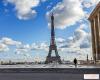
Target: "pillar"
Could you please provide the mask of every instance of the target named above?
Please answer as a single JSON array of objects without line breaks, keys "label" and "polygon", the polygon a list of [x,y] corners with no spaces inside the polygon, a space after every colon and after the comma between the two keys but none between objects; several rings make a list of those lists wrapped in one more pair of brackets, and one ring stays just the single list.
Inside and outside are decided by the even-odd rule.
[{"label": "pillar", "polygon": [[99,31],[98,20],[98,16],[96,16],[95,19],[95,32],[96,36],[95,34],[96,38],[96,57],[97,61],[99,59],[98,55],[99,57],[98,53],[99,55]]},{"label": "pillar", "polygon": [[97,16],[98,18],[98,23],[97,21],[98,25],[99,35],[98,37],[99,39],[98,46],[98,60],[100,60],[100,13],[99,11]]},{"label": "pillar", "polygon": [[95,19],[91,20],[91,28],[92,40],[92,47],[93,59],[96,60],[96,49],[95,44],[96,46],[95,39],[95,26],[94,28],[95,24],[94,20]]}]

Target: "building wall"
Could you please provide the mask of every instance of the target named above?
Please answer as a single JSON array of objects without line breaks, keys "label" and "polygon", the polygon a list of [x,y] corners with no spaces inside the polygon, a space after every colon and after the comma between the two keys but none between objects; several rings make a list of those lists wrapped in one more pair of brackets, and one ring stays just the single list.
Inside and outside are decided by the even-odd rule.
[{"label": "building wall", "polygon": [[94,60],[100,60],[100,1],[98,4],[91,14],[89,18],[91,24],[91,28],[92,40],[92,51]]}]

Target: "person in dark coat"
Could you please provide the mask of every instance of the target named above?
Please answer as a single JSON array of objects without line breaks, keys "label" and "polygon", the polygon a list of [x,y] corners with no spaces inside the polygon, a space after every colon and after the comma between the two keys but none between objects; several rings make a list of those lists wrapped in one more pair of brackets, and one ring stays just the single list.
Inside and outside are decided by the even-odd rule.
[{"label": "person in dark coat", "polygon": [[77,59],[75,57],[74,61],[75,69],[77,66]]}]

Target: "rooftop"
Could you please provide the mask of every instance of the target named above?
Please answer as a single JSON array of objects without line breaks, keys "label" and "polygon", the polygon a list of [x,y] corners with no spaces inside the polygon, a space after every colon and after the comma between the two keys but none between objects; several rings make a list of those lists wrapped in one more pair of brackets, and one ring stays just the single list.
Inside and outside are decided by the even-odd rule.
[{"label": "rooftop", "polygon": [[100,2],[99,2],[96,7],[92,12],[89,17],[89,21],[91,19],[100,8]]}]

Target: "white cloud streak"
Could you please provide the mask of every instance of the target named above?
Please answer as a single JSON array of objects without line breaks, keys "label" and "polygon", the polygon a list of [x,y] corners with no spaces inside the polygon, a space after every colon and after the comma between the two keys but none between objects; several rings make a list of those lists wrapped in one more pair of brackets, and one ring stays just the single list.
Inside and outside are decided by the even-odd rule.
[{"label": "white cloud streak", "polygon": [[16,7],[14,8],[17,13],[18,14],[16,14],[19,19],[21,19],[25,20],[29,19],[34,16],[35,16],[37,12],[35,11],[37,10],[32,9],[38,6],[40,2],[40,0],[6,0],[6,4],[7,2],[12,4]]},{"label": "white cloud streak", "polygon": [[9,49],[7,45],[0,43],[0,52],[5,52],[9,51]]},{"label": "white cloud streak", "polygon": [[21,42],[10,39],[12,38],[5,37],[1,39],[1,42],[5,44],[6,45],[13,45],[17,46],[23,44]]},{"label": "white cloud streak", "polygon": [[3,37],[0,41],[0,52],[5,52],[10,50],[9,46],[16,46],[16,47],[22,44],[21,42],[13,40],[13,39],[7,37]]},{"label": "white cloud streak", "polygon": [[82,0],[83,7],[88,8],[89,8],[96,5],[96,3],[97,5],[100,0]]},{"label": "white cloud streak", "polygon": [[[76,21],[77,23],[80,19],[84,18],[85,14],[82,8],[82,4],[81,4],[80,0],[63,0],[63,1],[57,4],[52,10],[47,13],[47,16],[51,17],[50,16],[50,15],[53,11],[55,18],[55,24],[56,28],[63,29],[69,26],[76,24]],[[50,23],[49,24],[50,26]]]}]

